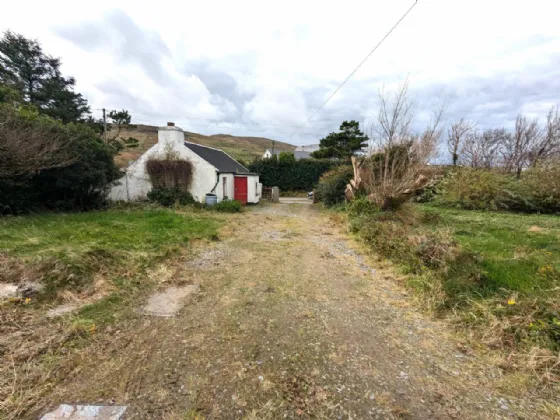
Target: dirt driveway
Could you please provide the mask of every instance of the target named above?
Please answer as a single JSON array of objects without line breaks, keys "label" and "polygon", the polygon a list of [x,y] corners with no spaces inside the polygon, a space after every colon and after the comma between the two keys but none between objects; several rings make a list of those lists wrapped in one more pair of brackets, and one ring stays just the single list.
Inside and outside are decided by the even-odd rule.
[{"label": "dirt driveway", "polygon": [[387,269],[379,269],[353,247],[343,228],[309,205],[281,204],[256,207],[232,219],[220,236],[222,240],[200,248],[184,262],[182,276],[197,285],[197,292],[175,318],[152,317],[140,314],[102,334],[102,345],[80,353],[79,368],[71,372],[60,372],[62,379],[30,417],[64,402],[110,403],[129,406],[127,418],[158,419],[312,418],[347,419],[379,418],[450,419],[535,417],[531,403],[502,398],[492,389],[501,374],[468,353],[462,353],[445,326],[420,313]]}]

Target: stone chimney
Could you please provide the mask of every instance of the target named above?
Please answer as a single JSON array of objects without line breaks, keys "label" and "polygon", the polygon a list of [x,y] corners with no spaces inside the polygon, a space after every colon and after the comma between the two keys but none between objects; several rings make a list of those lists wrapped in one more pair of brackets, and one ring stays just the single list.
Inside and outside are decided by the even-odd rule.
[{"label": "stone chimney", "polygon": [[185,139],[184,132],[181,128],[177,127],[174,122],[167,122],[167,126],[161,127],[158,130],[158,144],[165,146],[170,145],[174,150],[178,150],[184,146]]}]

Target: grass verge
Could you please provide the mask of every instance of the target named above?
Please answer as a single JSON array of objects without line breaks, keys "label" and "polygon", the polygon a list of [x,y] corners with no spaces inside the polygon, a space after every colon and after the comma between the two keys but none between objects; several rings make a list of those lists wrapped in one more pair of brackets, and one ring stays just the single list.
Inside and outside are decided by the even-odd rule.
[{"label": "grass verge", "polygon": [[473,340],[473,344],[479,343],[504,351],[503,367],[529,370],[548,385],[558,383],[560,373],[560,220],[557,216],[520,214],[444,209],[428,205],[410,205],[395,213],[381,212],[358,200],[349,206],[350,229],[374,251],[398,263],[408,275],[408,283],[418,294],[422,303],[439,313],[449,316],[463,328]]},{"label": "grass verge", "polygon": [[[44,214],[0,219],[0,282],[17,284],[33,282],[44,286],[44,290],[26,299],[9,299],[0,301],[0,355],[5,361],[0,368],[0,418],[17,418],[55,382],[55,377],[71,368],[66,361],[67,355],[95,341],[97,333],[118,321],[124,321],[138,306],[137,302],[165,277],[174,278],[177,274],[172,262],[181,258],[189,241],[200,239],[216,239],[220,218],[207,212],[190,212],[150,207],[131,206],[130,208],[74,214]],[[46,311],[61,305],[75,305],[79,309],[63,317],[46,318]]]}]

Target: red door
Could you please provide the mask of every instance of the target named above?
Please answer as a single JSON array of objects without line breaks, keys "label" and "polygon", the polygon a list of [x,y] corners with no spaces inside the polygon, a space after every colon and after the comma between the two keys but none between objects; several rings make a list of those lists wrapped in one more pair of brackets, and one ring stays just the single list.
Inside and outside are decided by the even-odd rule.
[{"label": "red door", "polygon": [[239,201],[244,204],[247,204],[247,193],[248,189],[247,184],[247,177],[236,177],[238,176],[234,177],[234,199]]}]

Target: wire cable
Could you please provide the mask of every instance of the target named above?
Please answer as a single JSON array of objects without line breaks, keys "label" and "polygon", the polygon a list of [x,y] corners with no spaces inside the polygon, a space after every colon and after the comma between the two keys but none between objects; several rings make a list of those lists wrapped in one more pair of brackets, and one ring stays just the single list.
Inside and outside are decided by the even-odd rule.
[{"label": "wire cable", "polygon": [[406,12],[378,43],[348,76],[335,90],[323,104],[302,124],[298,127],[291,137],[298,133],[300,129],[304,127],[336,94],[348,81],[357,71],[369,58],[379,47],[391,34],[406,17],[418,3],[418,0],[416,0],[413,4]]}]

